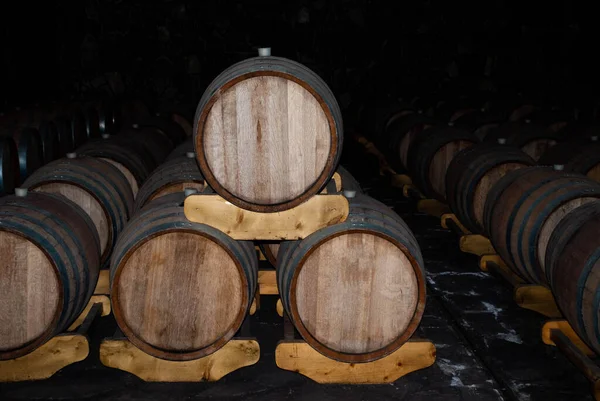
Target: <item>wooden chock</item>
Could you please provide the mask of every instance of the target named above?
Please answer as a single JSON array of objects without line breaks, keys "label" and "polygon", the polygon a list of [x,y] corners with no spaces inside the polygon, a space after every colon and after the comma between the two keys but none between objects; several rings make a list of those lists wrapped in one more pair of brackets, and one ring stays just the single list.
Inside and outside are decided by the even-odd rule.
[{"label": "wooden chock", "polygon": [[542,339],[545,344],[556,346],[586,377],[590,381],[592,393],[595,400],[600,400],[600,368],[595,361],[591,359],[595,354],[574,331],[566,320],[550,320],[543,325],[542,330]]},{"label": "wooden chock", "polygon": [[64,333],[54,337],[45,344],[26,355],[10,360],[0,361],[0,382],[10,382],[40,380],[48,378],[65,367],[85,359],[89,354],[89,342],[87,333],[93,321],[104,312],[102,303],[96,303],[84,311],[85,318],[77,331]]},{"label": "wooden chock", "polygon": [[148,382],[187,382],[216,381],[228,374],[244,367],[256,364],[260,357],[260,348],[258,342],[254,339],[233,339],[211,355],[191,361],[170,361],[157,358],[149,355],[140,350],[126,339],[105,339],[100,346],[100,360],[105,366],[129,372]]},{"label": "wooden chock", "polygon": [[467,235],[472,234],[458,219],[454,213],[445,213],[440,218],[441,222],[441,226],[446,229],[454,230],[458,235]]},{"label": "wooden chock", "polygon": [[437,217],[439,218],[450,211],[447,205],[437,200],[433,199],[420,199],[417,204],[417,208],[419,212],[427,214],[431,216]]},{"label": "wooden chock", "polygon": [[284,312],[282,302],[280,298],[277,301],[276,305],[276,309],[277,313],[280,317],[283,317]]},{"label": "wooden chock", "polygon": [[459,244],[461,252],[470,253],[479,256],[487,255],[496,253],[489,239],[483,235],[477,234],[468,234],[460,237]]},{"label": "wooden chock", "polygon": [[406,198],[418,200],[422,199],[426,199],[425,198],[421,192],[412,184],[407,184],[403,186],[403,196]]},{"label": "wooden chock", "polygon": [[397,188],[401,188],[403,189],[405,185],[409,185],[412,184],[412,180],[408,175],[402,174],[392,174],[390,178],[390,185]]},{"label": "wooden chock", "polygon": [[101,304],[101,308],[100,315],[105,317],[111,313],[111,305],[109,297],[105,295],[93,295],[84,310],[76,320],[72,324],[67,331],[73,331],[83,324],[83,323],[89,314],[92,308],[97,304]]},{"label": "wooden chock", "polygon": [[108,269],[101,269],[100,272],[97,284],[94,293],[94,295],[110,295],[110,273]]},{"label": "wooden chock", "polygon": [[345,221],[349,213],[349,207],[348,200],[342,195],[315,195],[305,202],[291,209],[279,212],[269,213],[262,213],[241,209],[217,195],[201,195],[190,195],[185,199],[184,210],[186,217],[191,221],[208,225],[220,230],[237,240],[295,240],[302,239],[320,229],[335,224]]},{"label": "wooden chock", "polygon": [[276,348],[275,355],[276,363],[279,368],[299,373],[319,383],[338,384],[378,384],[394,382],[407,374],[433,365],[436,358],[436,350],[434,345],[431,341],[418,340],[410,341],[388,356],[375,361],[364,363],[346,363],[333,360],[319,353],[302,340],[287,340],[279,343]]},{"label": "wooden chock", "polygon": [[276,274],[275,270],[259,270],[258,275],[259,294],[264,295],[278,295],[279,293],[277,283]]}]

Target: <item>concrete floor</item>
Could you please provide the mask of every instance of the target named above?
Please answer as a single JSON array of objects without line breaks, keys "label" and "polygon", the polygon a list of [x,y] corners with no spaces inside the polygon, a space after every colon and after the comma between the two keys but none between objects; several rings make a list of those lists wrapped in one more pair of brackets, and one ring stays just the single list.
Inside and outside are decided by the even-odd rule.
[{"label": "concrete floor", "polygon": [[145,383],[133,375],[104,367],[98,360],[98,346],[101,338],[112,336],[116,327],[113,317],[104,318],[93,326],[91,353],[87,360],[64,369],[48,380],[36,382],[0,384],[0,400],[52,399],[57,400],[183,400],[213,399],[218,400],[379,400],[386,399],[420,401],[485,401],[490,400],[551,401],[592,400],[587,380],[555,348],[544,345],[540,338],[540,330],[545,318],[533,312],[519,308],[512,300],[511,290],[500,280],[479,271],[476,257],[461,253],[458,248],[458,238],[454,233],[441,228],[437,219],[416,212],[414,203],[402,198],[401,192],[382,181],[363,181],[367,192],[372,196],[395,208],[416,234],[425,257],[428,282],[427,308],[416,336],[432,340],[437,348],[437,361],[432,367],[412,373],[389,385],[320,385],[298,374],[277,369],[274,360],[275,345],[283,336],[283,321],[274,313],[275,297],[263,297],[262,308],[250,321],[251,331],[261,344],[261,358],[258,364],[235,372],[214,383]]}]

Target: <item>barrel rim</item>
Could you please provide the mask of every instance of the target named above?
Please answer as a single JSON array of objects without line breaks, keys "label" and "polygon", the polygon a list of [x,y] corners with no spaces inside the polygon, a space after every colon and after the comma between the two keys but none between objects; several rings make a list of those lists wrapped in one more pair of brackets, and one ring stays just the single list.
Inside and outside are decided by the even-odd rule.
[{"label": "barrel rim", "polygon": [[307,83],[291,74],[277,71],[252,71],[238,76],[226,82],[215,91],[203,107],[195,125],[194,134],[195,149],[204,149],[204,129],[207,118],[214,104],[218,99],[220,94],[241,82],[251,78],[267,76],[272,76],[290,80],[301,86],[316,98],[328,121],[330,130],[330,147],[328,157],[321,173],[315,182],[296,198],[287,201],[271,204],[260,204],[244,200],[234,195],[219,183],[209,166],[203,151],[201,152],[196,151],[196,158],[207,183],[220,195],[228,201],[241,208],[258,212],[277,212],[287,210],[297,206],[304,202],[317,193],[325,186],[335,170],[341,151],[342,137],[331,108],[319,93]]},{"label": "barrel rim", "polygon": [[123,268],[129,259],[140,247],[156,237],[172,233],[187,233],[201,236],[215,243],[227,252],[238,270],[242,283],[242,288],[247,289],[250,285],[240,261],[223,242],[207,233],[188,228],[172,228],[151,234],[142,240],[136,243],[124,253],[116,266],[110,268],[115,270],[110,283],[110,295],[113,314],[118,326],[132,344],[147,354],[158,358],[176,361],[187,361],[201,358],[210,355],[224,346],[237,333],[245,318],[251,301],[247,291],[242,291],[241,307],[230,328],[223,336],[207,346],[193,351],[183,351],[179,352],[160,348],[147,343],[129,328],[123,316],[119,301],[118,285]]},{"label": "barrel rim", "polygon": [[[347,363],[357,363],[370,362],[385,357],[398,349],[411,338],[421,321],[424,312],[426,301],[426,284],[424,271],[419,268],[418,260],[413,256],[405,245],[387,234],[363,228],[350,228],[332,234],[315,243],[306,251],[294,270],[289,290],[290,313],[296,328],[304,340],[317,351],[323,355],[334,360]],[[415,310],[404,332],[393,341],[384,347],[377,350],[365,353],[350,353],[334,350],[320,343],[306,328],[298,312],[296,300],[296,289],[298,276],[308,258],[320,246],[336,237],[352,233],[363,233],[377,236],[390,242],[401,250],[410,262],[416,277],[418,294]]]},{"label": "barrel rim", "polygon": [[0,351],[0,361],[13,359],[27,355],[43,345],[51,339],[59,328],[58,326],[64,305],[64,284],[61,279],[59,271],[54,260],[48,251],[41,246],[38,242],[23,233],[8,227],[1,227],[0,231],[7,232],[23,238],[25,239],[37,247],[46,257],[53,269],[58,287],[58,304],[51,322],[46,330],[36,339],[28,343],[20,348],[8,351]]}]

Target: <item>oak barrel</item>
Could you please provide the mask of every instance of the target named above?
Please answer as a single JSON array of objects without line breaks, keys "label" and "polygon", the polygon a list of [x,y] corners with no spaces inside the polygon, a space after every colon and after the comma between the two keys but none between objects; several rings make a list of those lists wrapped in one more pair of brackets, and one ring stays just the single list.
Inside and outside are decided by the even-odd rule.
[{"label": "oak barrel", "polygon": [[600,184],[578,174],[568,174],[544,167],[529,167],[512,171],[496,183],[486,202],[489,218],[486,229],[493,246],[496,251],[515,273],[530,283],[546,284],[544,262],[550,236],[565,214],[587,202],[600,198]]},{"label": "oak barrel", "polygon": [[366,362],[381,358],[396,350],[410,338],[420,322],[425,304],[425,278],[421,253],[415,237],[402,219],[386,206],[362,194],[358,194],[353,198],[349,198],[350,214],[345,222],[321,229],[302,240],[282,242],[278,254],[277,277],[282,303],[296,328],[308,344],[327,357],[344,362]]},{"label": "oak barrel", "polygon": [[100,258],[99,240],[92,221],[77,205],[63,197],[51,194],[29,193],[24,196],[8,196],[0,199],[0,304],[2,308],[0,315],[0,360],[13,359],[24,355],[38,348],[54,336],[66,330],[82,312],[94,291],[98,277]]},{"label": "oak barrel", "polygon": [[[104,135],[103,138],[89,141],[85,144],[76,150],[77,154],[88,156],[97,157],[114,165],[126,178],[131,188],[134,198],[135,198],[143,182],[146,180],[154,166],[153,162],[145,154],[141,153],[127,142],[120,139],[114,136]],[[144,160],[145,155],[147,159]]]},{"label": "oak barrel", "polygon": [[451,161],[458,152],[475,144],[479,141],[474,135],[467,131],[445,126],[437,126],[429,129],[413,140],[408,153],[408,170],[415,186],[428,197],[446,202],[446,171]]},{"label": "oak barrel", "polygon": [[91,218],[98,232],[103,265],[109,262],[109,257],[118,236],[125,224],[133,208],[133,195],[130,187],[124,175],[112,164],[96,158],[69,154],[68,158],[59,159],[42,167],[29,177],[23,185],[33,191],[61,194],[81,207]]},{"label": "oak barrel", "polygon": [[126,140],[136,144],[152,157],[153,163],[156,167],[157,166],[164,162],[166,158],[173,149],[174,145],[170,138],[154,128],[150,127],[143,127],[145,128],[131,129],[126,129],[119,131],[118,136]]},{"label": "oak barrel", "polygon": [[547,278],[559,308],[575,331],[591,349],[600,355],[600,326],[598,316],[600,305],[600,201],[596,200],[580,207],[567,214],[556,227],[550,238],[545,262]]},{"label": "oak barrel", "polygon": [[483,213],[488,194],[495,183],[510,171],[536,164],[532,158],[516,147],[490,143],[481,143],[463,150],[455,155],[447,170],[446,177],[446,200],[452,211],[463,225],[473,234],[483,234]]},{"label": "oak barrel", "polygon": [[138,210],[150,201],[165,195],[176,192],[182,192],[186,188],[194,188],[200,190],[205,189],[205,181],[198,167],[194,152],[187,155],[173,159],[161,165],[153,171],[141,187],[138,193],[135,204],[135,210]]},{"label": "oak barrel", "polygon": [[41,121],[38,126],[42,148],[43,160],[43,164],[46,164],[61,157],[60,149],[59,136],[57,128],[53,121]]},{"label": "oak barrel", "polygon": [[208,184],[221,196],[239,207],[260,212],[274,212],[289,209],[303,202],[321,190],[334,173],[342,150],[343,132],[341,111],[333,94],[324,81],[308,68],[296,62],[282,58],[266,56],[244,60],[225,70],[208,87],[198,105],[194,122],[195,147],[200,168]]},{"label": "oak barrel", "polygon": [[545,127],[531,123],[508,122],[502,125],[488,134],[485,138],[485,142],[491,142],[496,143],[500,137],[506,139],[506,144],[516,146],[520,148],[535,160],[538,160],[548,149],[556,144],[559,137],[556,133]]},{"label": "oak barrel", "polygon": [[236,241],[220,231],[209,226],[190,222],[184,215],[184,194],[180,192],[165,196],[151,202],[134,216],[119,238],[111,263],[111,297],[114,316],[120,328],[133,344],[148,354],[164,359],[177,360],[189,360],[199,358],[216,351],[235,335],[242,323],[253,300],[257,284],[258,264],[253,243],[249,241]]},{"label": "oak barrel", "polygon": [[88,107],[85,111],[85,127],[86,139],[92,139],[100,137],[101,133],[100,132],[100,120],[98,112],[95,107]]},{"label": "oak barrel", "polygon": [[188,138],[172,150],[165,160],[166,161],[176,158],[185,156],[189,153],[195,153],[195,145],[192,138]]},{"label": "oak barrel", "polygon": [[58,117],[54,120],[57,130],[59,142],[60,155],[63,157],[68,153],[85,142],[86,135],[85,130],[85,121],[82,115],[78,113],[71,115],[63,115]]},{"label": "oak barrel", "polygon": [[140,128],[150,128],[156,130],[170,139],[173,145],[177,145],[186,139],[187,137],[182,127],[174,121],[166,118],[156,116],[154,117],[149,117],[135,123],[133,127]]},{"label": "oak barrel", "polygon": [[19,164],[18,153],[13,137],[0,137],[0,196],[13,193],[15,188],[18,184],[19,170]]},{"label": "oak barrel", "polygon": [[396,167],[408,169],[408,151],[411,145],[412,141],[424,131],[436,125],[436,121],[427,116],[416,113],[409,113],[397,118],[387,126],[381,147],[385,153],[390,163]]},{"label": "oak barrel", "polygon": [[35,128],[19,128],[14,131],[13,136],[17,147],[19,163],[19,183],[24,182],[26,178],[43,165],[43,151],[40,134]]}]

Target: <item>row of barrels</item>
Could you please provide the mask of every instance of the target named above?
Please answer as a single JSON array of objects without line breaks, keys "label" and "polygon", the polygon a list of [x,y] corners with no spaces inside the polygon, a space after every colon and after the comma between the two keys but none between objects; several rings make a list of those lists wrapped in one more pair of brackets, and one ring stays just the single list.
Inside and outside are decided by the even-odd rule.
[{"label": "row of barrels", "polygon": [[15,187],[20,185],[35,171],[43,165],[62,157],[92,140],[98,139],[103,135],[112,135],[124,132],[150,130],[159,130],[172,136],[178,144],[185,136],[191,136],[191,125],[178,113],[164,113],[160,116],[153,116],[143,102],[135,101],[121,101],[117,103],[99,102],[57,103],[45,106],[37,106],[0,113],[0,195],[12,193]]},{"label": "row of barrels", "polygon": [[[596,278],[600,276],[600,188],[598,173],[600,166],[600,144],[593,127],[586,128],[584,137],[578,136],[554,137],[557,143],[546,142],[547,149],[541,151],[539,137],[524,135],[527,141],[512,141],[502,127],[492,130],[482,142],[472,132],[464,131],[460,135],[456,127],[430,125],[408,133],[413,136],[405,142],[407,166],[414,184],[424,193],[446,203],[464,227],[472,233],[485,235],[511,271],[526,282],[546,286],[550,288],[561,311],[584,341],[600,355],[600,328],[597,315],[600,296],[600,284]],[[404,117],[421,118],[413,113],[404,113]],[[393,157],[395,148],[388,151],[388,157]],[[403,152],[395,157],[402,162]],[[531,127],[527,122],[521,127]],[[429,149],[427,144],[436,144]]]},{"label": "row of barrels", "polygon": [[82,311],[92,295],[101,268],[109,266],[112,252],[122,231],[138,206],[135,194],[142,190],[149,198],[165,188],[159,184],[153,192],[151,183],[146,190],[144,185],[156,172],[154,167],[167,157],[189,164],[190,155],[181,157],[183,144],[168,154],[175,141],[160,130],[138,130],[130,135],[121,132],[117,135],[104,134],[99,138],[90,140],[78,149],[32,172],[15,194],[0,198],[0,235],[3,239],[0,251],[2,258],[0,271],[2,286],[0,297],[2,329],[0,333],[0,359],[9,359],[24,355],[40,346],[53,336],[65,330]]}]

